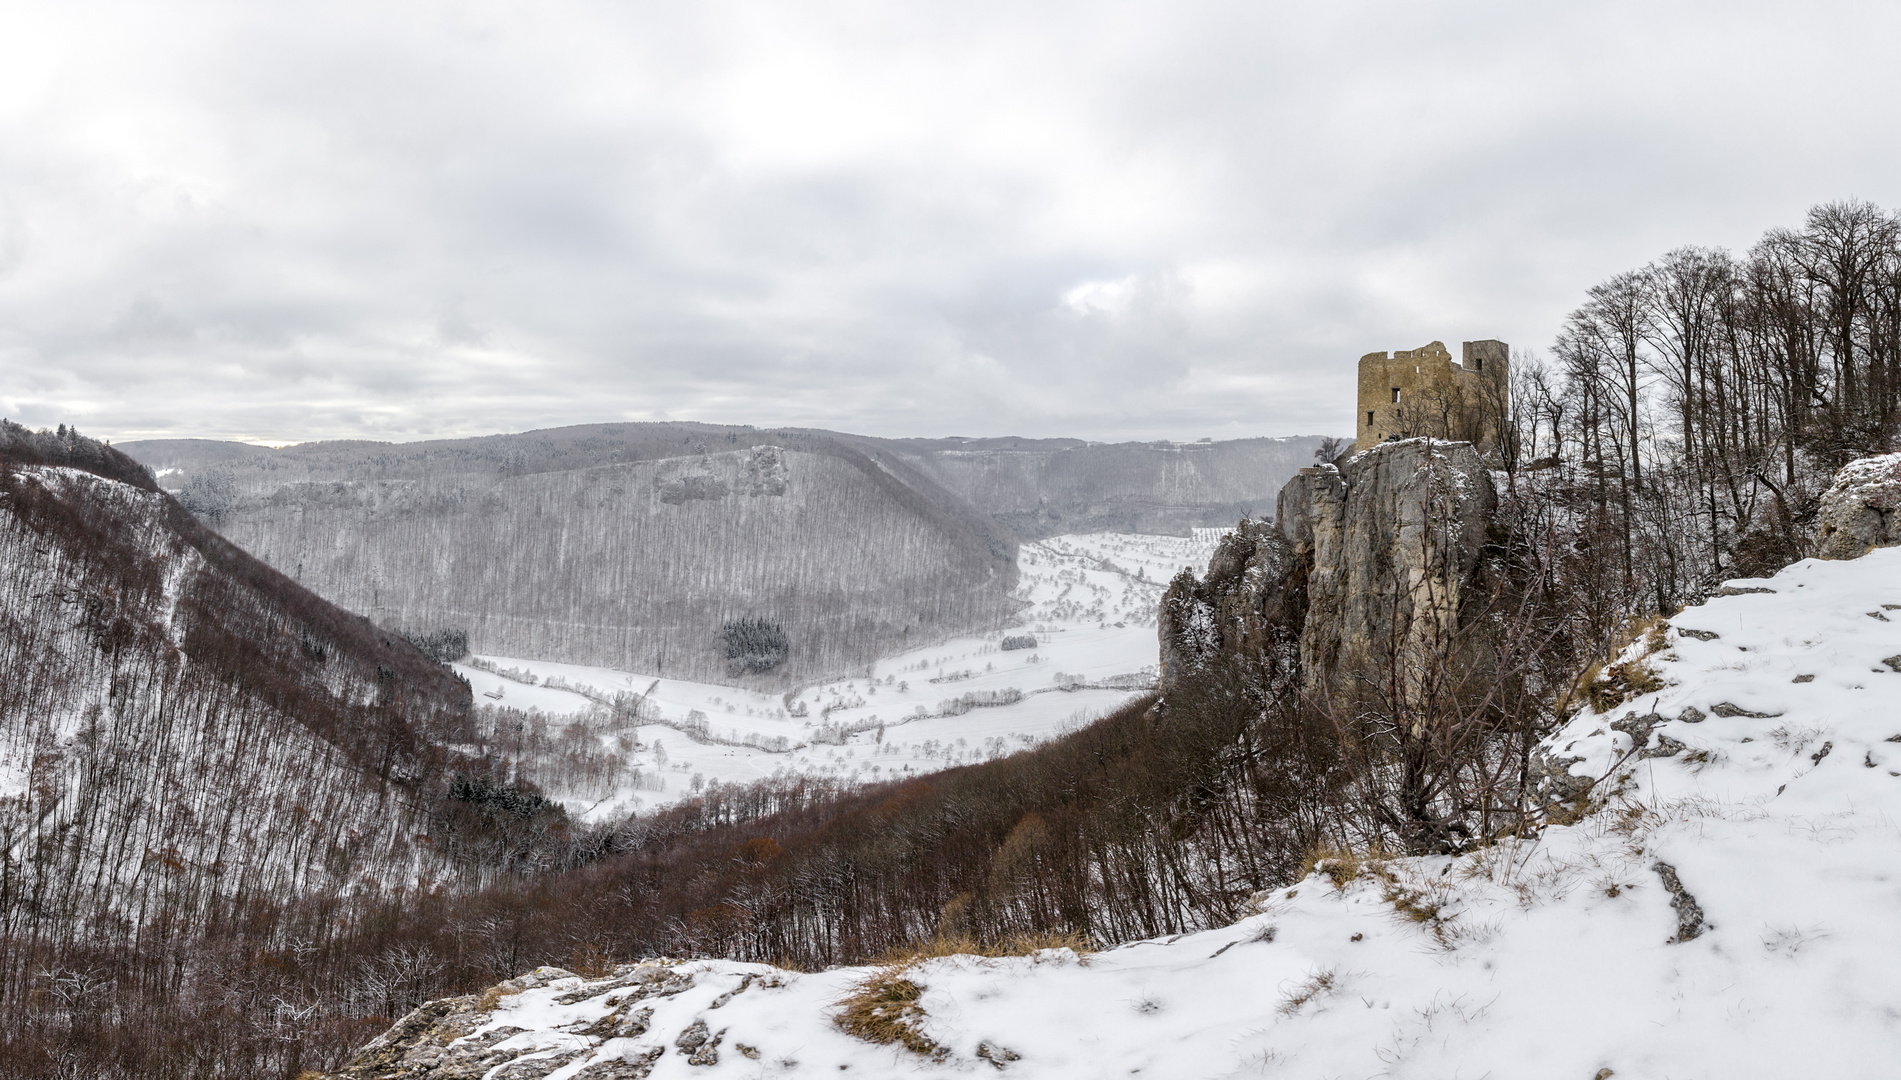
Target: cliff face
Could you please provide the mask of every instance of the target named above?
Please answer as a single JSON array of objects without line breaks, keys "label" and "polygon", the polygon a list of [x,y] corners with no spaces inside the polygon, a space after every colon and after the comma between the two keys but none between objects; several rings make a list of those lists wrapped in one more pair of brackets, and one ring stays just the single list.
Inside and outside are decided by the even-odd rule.
[{"label": "cliff face", "polygon": [[1264,657],[1278,651],[1290,670],[1298,656],[1299,631],[1307,608],[1306,580],[1309,567],[1272,523],[1244,520],[1222,542],[1210,560],[1208,573],[1200,580],[1186,567],[1173,581],[1161,602],[1159,621],[1161,686],[1166,691],[1188,674],[1224,656]]},{"label": "cliff face", "polygon": [[1348,460],[1340,467],[1324,466],[1304,471],[1281,490],[1277,513],[1280,530],[1309,571],[1309,605],[1301,636],[1301,665],[1309,692],[1347,693],[1357,681],[1384,672],[1409,672],[1433,661],[1455,636],[1464,592],[1479,568],[1481,552],[1498,500],[1490,475],[1472,445],[1420,439],[1387,444]]},{"label": "cliff face", "polygon": [[1434,664],[1451,649],[1472,647],[1460,635],[1459,613],[1481,570],[1481,555],[1498,500],[1489,473],[1471,445],[1421,439],[1382,444],[1341,464],[1304,469],[1281,489],[1274,526],[1245,522],[1223,545],[1202,581],[1184,572],[1164,598],[1160,631],[1165,689],[1181,672],[1223,652],[1256,657],[1279,638],[1296,637],[1304,690],[1328,698],[1348,697]]}]

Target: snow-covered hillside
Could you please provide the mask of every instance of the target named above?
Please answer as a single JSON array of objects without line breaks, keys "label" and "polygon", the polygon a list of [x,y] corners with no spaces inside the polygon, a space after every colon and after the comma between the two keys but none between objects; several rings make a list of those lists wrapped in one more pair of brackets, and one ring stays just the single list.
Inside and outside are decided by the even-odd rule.
[{"label": "snow-covered hillside", "polygon": [[272,449],[190,440],[130,444],[187,506],[235,543],[330,601],[384,625],[420,634],[465,633],[476,652],[521,655],[708,681],[738,678],[723,650],[722,631],[728,621],[758,617],[779,625],[791,642],[790,656],[753,685],[782,692],[796,680],[832,678],[912,641],[980,631],[1009,616],[1016,540],[992,518],[880,446],[824,433],[662,423],[593,425],[519,434],[402,444],[323,442]]},{"label": "snow-covered hillside", "polygon": [[492,744],[507,755],[515,725],[529,774],[570,809],[587,820],[604,820],[686,799],[709,782],[747,783],[786,770],[859,782],[890,779],[1001,756],[1089,722],[1153,686],[1156,674],[1155,610],[1163,587],[1184,565],[1205,566],[1213,544],[1168,536],[1098,534],[1060,537],[1025,545],[1020,554],[1020,625],[993,635],[954,639],[879,660],[868,675],[776,695],[603,668],[483,655],[456,666],[475,688]]},{"label": "snow-covered hillside", "polygon": [[[1602,715],[1586,709],[1549,743],[1576,777],[1598,779],[1587,815],[1534,839],[1449,858],[1335,858],[1299,884],[1258,897],[1259,914],[1220,929],[1080,956],[1063,949],[998,960],[952,955],[893,969],[854,968],[808,974],[724,961],[652,963],[589,982],[549,969],[486,994],[426,1007],[362,1060],[353,1076],[382,1076],[406,1052],[410,1076],[478,1075],[509,1077],[887,1075],[1142,1076],[1689,1078],[1894,1076],[1901,1057],[1901,634],[1901,549],[1881,549],[1853,562],[1802,561],[1770,579],[1742,581],[1633,647],[1626,659],[1656,673],[1651,693]],[[875,978],[887,1025],[917,1048],[869,1043],[842,1032],[834,1019]]]},{"label": "snow-covered hillside", "polygon": [[[159,492],[76,468],[12,462],[0,453],[0,935],[19,940],[137,933],[141,914],[164,910],[175,928],[236,900],[350,893],[377,882],[451,873],[438,853],[415,839],[429,824],[420,802],[440,755],[426,741],[466,735],[464,690],[416,650],[310,595],[217,539]],[[0,451],[32,450],[50,439],[1,431]],[[135,465],[121,457],[119,471],[138,478]]]}]

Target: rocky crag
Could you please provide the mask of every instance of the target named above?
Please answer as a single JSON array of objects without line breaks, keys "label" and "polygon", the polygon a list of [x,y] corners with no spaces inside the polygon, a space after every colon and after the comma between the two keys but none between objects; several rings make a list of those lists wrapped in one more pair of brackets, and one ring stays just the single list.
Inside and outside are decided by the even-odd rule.
[{"label": "rocky crag", "polygon": [[1159,631],[1164,688],[1222,654],[1256,657],[1275,647],[1297,649],[1304,690],[1315,695],[1338,696],[1381,687],[1373,684],[1411,677],[1454,650],[1479,647],[1460,619],[1484,573],[1483,551],[1499,500],[1489,472],[1471,444],[1419,439],[1383,444],[1338,464],[1305,468],[1281,489],[1273,524],[1245,521],[1225,540],[1201,580],[1184,569],[1163,599]]}]

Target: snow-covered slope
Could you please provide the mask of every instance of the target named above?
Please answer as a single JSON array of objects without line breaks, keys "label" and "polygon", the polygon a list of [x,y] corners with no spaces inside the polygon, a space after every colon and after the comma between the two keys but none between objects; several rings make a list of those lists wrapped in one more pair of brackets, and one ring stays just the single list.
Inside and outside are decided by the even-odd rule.
[{"label": "snow-covered slope", "polygon": [[[15,435],[0,447],[0,934],[53,939],[133,933],[159,910],[178,928],[236,898],[285,898],[313,892],[345,892],[438,869],[442,860],[415,838],[427,827],[419,793],[437,779],[440,755],[430,741],[466,735],[466,690],[406,643],[318,600],[211,534],[162,493],[77,468],[16,462],[39,436]],[[121,472],[137,480],[136,466],[121,458]]]},{"label": "snow-covered slope", "polygon": [[1599,778],[1588,815],[1534,839],[1457,857],[1333,860],[1298,885],[1258,897],[1260,913],[1229,927],[1080,956],[1062,949],[997,960],[954,955],[883,972],[887,1003],[927,1053],[865,1042],[842,1032],[833,1020],[876,968],[800,973],[720,961],[653,963],[590,982],[549,969],[491,993],[427,1007],[360,1062],[354,1076],[382,1076],[406,1052],[415,1077],[451,1075],[438,1066],[484,1064],[460,1075],[502,1077],[885,1075],[1140,1076],[1690,1078],[1895,1076],[1901,1051],[1901,549],[1881,549],[1853,562],[1806,561],[1675,616],[1669,629],[1628,656],[1658,673],[1663,688],[1603,715],[1586,710],[1550,742],[1578,777]]},{"label": "snow-covered slope", "polygon": [[[573,813],[594,821],[677,803],[710,782],[749,783],[783,770],[859,782],[891,779],[1002,756],[1089,722],[1152,687],[1156,673],[1155,613],[1161,590],[1182,565],[1205,566],[1212,544],[1168,536],[1096,534],[1053,538],[1023,546],[1017,599],[1027,602],[1018,626],[987,636],[960,637],[876,661],[868,674],[778,695],[602,668],[496,656],[476,656],[456,669],[471,681],[491,745],[509,755],[512,725],[526,724],[526,772]],[[1003,639],[1032,637],[1034,646],[1002,649]]]}]

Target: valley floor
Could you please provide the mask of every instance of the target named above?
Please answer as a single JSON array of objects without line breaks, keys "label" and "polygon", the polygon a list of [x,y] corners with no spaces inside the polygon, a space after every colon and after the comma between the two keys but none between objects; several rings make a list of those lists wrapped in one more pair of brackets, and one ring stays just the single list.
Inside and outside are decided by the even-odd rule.
[{"label": "valley floor", "polygon": [[[1206,540],[1131,534],[1061,536],[1023,545],[1017,596],[1026,605],[1016,625],[997,634],[954,639],[880,660],[866,676],[809,687],[784,696],[608,669],[484,655],[455,666],[474,686],[477,704],[531,711],[556,735],[577,720],[587,721],[580,754],[613,764],[595,769],[551,762],[535,768],[536,781],[583,820],[607,820],[687,799],[708,782],[747,783],[784,771],[862,782],[894,779],[1003,756],[1088,723],[1154,686],[1157,660],[1156,609],[1167,583],[1184,565],[1203,570],[1215,544]],[[644,695],[643,723],[616,725],[604,703],[619,695]],[[1035,636],[1034,647],[1003,650],[1002,638]],[[506,753],[510,748],[506,728],[491,736]]]},{"label": "valley floor", "polygon": [[1884,549],[1852,562],[1806,561],[1677,615],[1661,639],[1631,649],[1660,675],[1663,689],[1602,716],[1587,709],[1549,743],[1578,776],[1602,777],[1595,812],[1538,839],[1454,857],[1335,861],[1299,884],[1258,898],[1259,913],[1232,926],[1080,956],[1066,949],[1001,959],[948,956],[881,973],[916,987],[915,1012],[892,1006],[926,1053],[854,1039],[833,1023],[844,1003],[882,969],[853,968],[806,974],[732,961],[652,962],[591,982],[551,969],[450,1009],[454,1023],[425,1039],[428,1017],[411,1026],[412,1061],[492,1061],[469,1075],[623,1076],[940,1075],[1226,1077],[1612,1078],[1893,1077],[1901,1060],[1901,635],[1901,549]]}]

